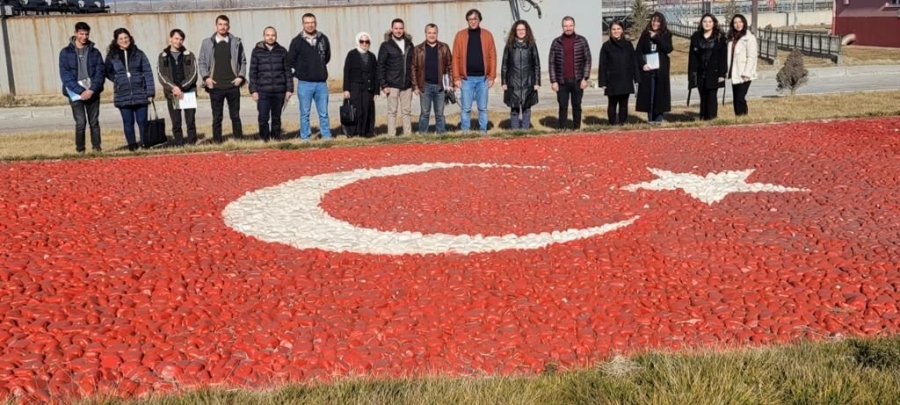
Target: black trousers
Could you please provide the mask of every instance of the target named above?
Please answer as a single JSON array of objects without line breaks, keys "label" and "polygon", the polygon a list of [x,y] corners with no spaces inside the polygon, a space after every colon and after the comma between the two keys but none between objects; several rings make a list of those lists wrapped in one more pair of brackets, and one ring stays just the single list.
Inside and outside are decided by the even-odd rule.
[{"label": "black trousers", "polygon": [[628,108],[629,94],[622,94],[624,95],[608,96],[608,106],[607,111],[608,119],[611,125],[624,125],[626,122],[628,114]]},{"label": "black trousers", "polygon": [[559,89],[557,93],[557,98],[559,106],[559,114],[558,119],[559,125],[559,129],[563,129],[567,128],[566,122],[568,115],[568,107],[570,100],[572,105],[573,129],[580,129],[582,120],[582,100],[584,91],[580,86],[580,80],[576,79],[565,79],[558,83]]},{"label": "black trousers", "polygon": [[95,95],[87,100],[82,100],[70,102],[71,107],[75,121],[75,143],[77,152],[84,152],[86,148],[85,141],[86,126],[90,126],[92,149],[96,151],[101,151],[101,133],[98,119],[99,115],[100,99],[99,95]]},{"label": "black trousers", "polygon": [[746,96],[750,87],[751,81],[746,81],[739,84],[732,84],[733,94],[733,102],[734,112],[736,116],[747,115],[749,111],[748,109],[748,105],[746,100]]},{"label": "black trousers", "polygon": [[[262,140],[267,141],[271,139],[279,140],[281,136],[281,116],[282,110],[285,100],[285,92],[258,92],[258,98],[257,105],[258,115],[259,135]],[[271,118],[271,128],[269,124]]]},{"label": "black trousers", "polygon": [[717,118],[717,110],[718,106],[717,101],[717,97],[718,87],[715,87],[711,89],[698,88],[700,99],[700,118],[703,120],[711,120]]},{"label": "black trousers", "polygon": [[240,115],[240,90],[237,86],[229,89],[218,89],[214,88],[209,91],[213,120],[212,126],[213,138],[214,142],[222,142],[222,126],[225,100],[227,100],[230,119],[231,119],[233,136],[237,139],[243,138],[242,129],[242,125]]},{"label": "black trousers", "polygon": [[182,110],[174,108],[174,104],[172,99],[168,99],[167,106],[172,125],[172,131],[175,145],[181,145],[185,144],[184,133],[182,127],[182,112],[187,131],[187,138],[186,142],[189,144],[195,144],[197,141],[196,125],[195,120],[196,109],[188,109]]}]

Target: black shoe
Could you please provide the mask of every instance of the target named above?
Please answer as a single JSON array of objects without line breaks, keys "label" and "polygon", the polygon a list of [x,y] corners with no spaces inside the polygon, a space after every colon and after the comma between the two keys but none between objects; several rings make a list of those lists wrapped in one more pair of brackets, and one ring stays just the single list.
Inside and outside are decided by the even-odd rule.
[{"label": "black shoe", "polygon": [[128,146],[128,150],[132,152],[138,150],[139,146],[140,145],[134,144],[129,144]]},{"label": "black shoe", "polygon": [[100,147],[95,147],[91,150],[95,153],[100,153],[102,152],[102,148]]}]

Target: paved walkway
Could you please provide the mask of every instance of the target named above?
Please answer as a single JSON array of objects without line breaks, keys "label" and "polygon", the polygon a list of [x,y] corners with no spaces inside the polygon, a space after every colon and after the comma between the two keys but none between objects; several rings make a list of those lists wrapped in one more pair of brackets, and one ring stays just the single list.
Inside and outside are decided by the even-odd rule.
[{"label": "paved walkway", "polygon": [[[867,66],[811,68],[809,83],[800,90],[799,94],[814,94],[852,92],[872,90],[900,90],[900,81],[896,80],[900,72],[900,66],[886,65],[882,66]],[[0,108],[0,134],[53,130],[72,126],[71,110],[67,105],[44,107]],[[748,98],[758,98],[776,96],[775,71],[763,71],[760,78],[750,87]],[[111,103],[101,105],[101,127],[120,127],[121,121],[119,113]],[[682,106],[687,96],[686,75],[673,76],[672,90],[673,94],[673,104]],[[241,114],[244,125],[255,125],[256,119],[255,103],[248,97],[242,97]],[[583,106],[606,105],[606,98],[600,89],[589,89],[584,96]],[[541,101],[537,109],[555,108],[555,95],[550,89],[549,83],[546,79],[540,95]],[[297,97],[293,97],[282,118],[285,123],[297,123],[299,118]],[[333,127],[340,125],[338,112],[342,98],[334,93],[330,100],[329,112]],[[202,98],[197,114],[198,123],[202,125],[211,122],[211,111],[208,100]],[[491,89],[490,110],[504,110],[500,85]],[[376,110],[383,114],[386,110],[386,99],[380,96],[376,101]],[[417,97],[413,102],[414,122],[420,111]],[[458,106],[451,106],[446,111],[447,115],[458,111]],[[161,116],[167,117],[164,106],[159,104]],[[699,98],[695,93],[692,97],[692,104],[699,103]],[[313,126],[318,124],[314,115]]]}]

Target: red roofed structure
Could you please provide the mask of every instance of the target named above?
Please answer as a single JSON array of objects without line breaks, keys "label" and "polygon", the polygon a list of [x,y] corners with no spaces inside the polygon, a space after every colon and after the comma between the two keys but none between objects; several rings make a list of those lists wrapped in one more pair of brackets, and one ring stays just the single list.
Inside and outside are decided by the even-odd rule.
[{"label": "red roofed structure", "polygon": [[852,42],[857,45],[894,47],[900,47],[900,0],[835,0],[833,19],[833,34],[842,36],[853,35]]}]

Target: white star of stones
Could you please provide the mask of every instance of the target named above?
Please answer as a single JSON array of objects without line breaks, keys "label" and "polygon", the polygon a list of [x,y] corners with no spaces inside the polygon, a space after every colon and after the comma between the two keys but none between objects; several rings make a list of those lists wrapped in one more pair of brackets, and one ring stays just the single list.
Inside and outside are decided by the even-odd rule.
[{"label": "white star of stones", "polygon": [[705,176],[701,176],[690,173],[676,173],[660,169],[648,168],[649,171],[659,178],[655,180],[621,187],[625,190],[634,192],[639,189],[654,190],[673,190],[680,189],[692,197],[710,205],[723,199],[731,193],[760,192],[808,192],[810,189],[797,188],[761,183],[747,183],[746,179],[755,171],[751,169],[738,171],[726,171],[718,173],[709,173]]}]

